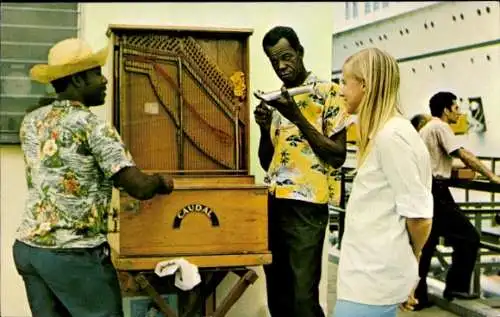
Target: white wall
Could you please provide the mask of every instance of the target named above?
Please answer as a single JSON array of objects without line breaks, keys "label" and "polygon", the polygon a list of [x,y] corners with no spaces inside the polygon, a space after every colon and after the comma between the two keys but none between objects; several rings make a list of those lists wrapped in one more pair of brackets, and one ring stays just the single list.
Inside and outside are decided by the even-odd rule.
[{"label": "white wall", "polygon": [[[130,24],[253,28],[254,32],[250,42],[250,90],[258,89],[267,90],[279,88],[279,82],[274,73],[261,48],[261,40],[266,31],[272,27],[279,24],[292,26],[297,32],[305,49],[305,65],[325,80],[330,78],[331,64],[331,36],[333,32],[332,15],[332,3],[323,3],[136,3],[109,3],[82,4],[82,25],[81,36],[96,50],[107,44],[106,30],[109,24]],[[21,152],[18,146],[0,146],[1,174],[1,302],[1,316],[10,317],[30,316],[21,278],[17,274],[12,262],[11,247],[15,230],[19,223],[26,189]],[[266,316],[264,278],[259,267],[260,278],[245,294],[229,313],[227,317],[261,317]],[[251,172],[257,176],[258,181],[262,180],[263,172],[260,168],[256,157],[258,142],[258,130],[252,120],[250,143]],[[111,101],[108,97],[105,106],[95,111],[102,117],[111,120]],[[326,306],[326,278],[323,278],[321,288],[321,302]],[[234,280],[227,280],[220,290],[222,294]],[[325,249],[324,272],[327,270]],[[105,74],[111,75],[109,66]]]},{"label": "white wall", "polygon": [[[500,44],[492,45],[406,61],[404,59],[418,55],[431,53],[500,39],[500,11],[498,2],[488,1],[473,2],[443,2],[413,10],[408,15],[398,16],[362,27],[335,34],[333,38],[332,53],[332,71],[338,71],[348,56],[365,47],[375,46],[388,52],[396,58],[404,60],[400,62],[401,78],[401,101],[408,117],[420,112],[429,113],[428,100],[435,93],[441,90],[449,90],[465,100],[470,97],[482,97],[487,129],[486,133],[473,133],[461,137],[466,146],[481,156],[500,156],[500,126],[495,122],[500,116],[500,91],[494,87],[500,87],[500,78],[498,71],[500,64]],[[386,35],[387,39],[379,41],[379,35]],[[472,57],[475,63],[470,63]],[[404,31],[402,36],[399,31]],[[485,10],[489,7],[489,13]]]},{"label": "white wall", "polygon": [[24,178],[24,163],[18,146],[0,146],[0,177],[1,219],[0,223],[1,245],[1,273],[0,277],[1,285],[1,310],[0,315],[7,317],[29,316],[28,312],[29,310],[21,279],[15,269],[12,257],[12,251],[13,237],[21,218],[21,213],[23,209],[24,198],[27,188]]}]

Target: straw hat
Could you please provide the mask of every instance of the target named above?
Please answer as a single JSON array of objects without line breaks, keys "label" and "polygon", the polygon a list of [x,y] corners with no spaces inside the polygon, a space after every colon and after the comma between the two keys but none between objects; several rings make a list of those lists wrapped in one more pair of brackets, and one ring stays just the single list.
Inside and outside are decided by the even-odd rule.
[{"label": "straw hat", "polygon": [[30,71],[31,79],[39,82],[45,84],[49,83],[57,79],[100,66],[104,66],[106,62],[108,54],[108,46],[95,53],[93,53],[89,45],[83,40],[76,38],[69,38],[55,44],[50,50],[48,56],[48,64],[39,64],[32,67]]}]

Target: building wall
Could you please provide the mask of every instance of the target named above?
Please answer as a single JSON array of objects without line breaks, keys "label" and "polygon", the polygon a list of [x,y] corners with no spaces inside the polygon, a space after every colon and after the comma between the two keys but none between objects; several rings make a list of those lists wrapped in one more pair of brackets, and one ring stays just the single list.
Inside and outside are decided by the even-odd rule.
[{"label": "building wall", "polygon": [[[261,48],[261,41],[266,31],[276,25],[290,25],[296,30],[305,48],[305,63],[308,68],[325,79],[329,79],[331,70],[331,36],[333,32],[332,15],[332,3],[319,3],[130,3],[102,3],[82,4],[81,23],[81,36],[96,50],[107,44],[107,38],[105,34],[109,24],[126,24],[221,27],[238,28],[254,28],[254,33],[250,41],[250,90],[273,90],[279,88],[279,82]],[[21,278],[17,275],[12,259],[11,248],[15,231],[20,221],[26,189],[23,171],[23,162],[19,146],[0,146],[1,188],[1,316],[10,317],[21,317],[30,315]],[[257,268],[260,278],[244,295],[227,315],[237,317],[264,317],[268,313],[265,304],[265,284],[261,268]],[[252,120],[250,144],[251,171],[261,183],[264,173],[258,164],[257,151],[259,134],[257,126]],[[108,93],[105,105],[95,111],[98,115],[111,121],[111,99],[112,93]],[[219,289],[219,294],[223,295],[236,279],[225,280]],[[326,307],[326,276],[321,284],[321,301]],[[325,248],[324,272],[326,272],[327,251]],[[105,70],[105,75],[110,76],[110,63]],[[251,103],[257,104],[254,98]]]},{"label": "building wall", "polygon": [[379,21],[385,20],[399,15],[417,10],[438,3],[438,1],[426,1],[404,2],[406,1],[374,2],[372,1],[368,2],[355,1],[357,2],[337,2],[333,3],[333,21],[334,33],[345,31]]},{"label": "building wall", "polygon": [[[334,9],[334,29],[332,51],[332,78],[340,78],[342,65],[348,56],[366,47],[377,47],[393,55],[399,62],[401,77],[400,95],[402,108],[408,118],[418,113],[430,113],[428,103],[431,96],[440,91],[450,91],[456,94],[465,116],[469,108],[469,98],[481,98],[483,108],[486,130],[481,132],[472,131],[458,136],[464,146],[478,156],[491,157],[500,157],[500,126],[498,122],[500,115],[500,89],[500,78],[498,71],[500,64],[500,6],[496,1],[454,1],[429,3],[391,2],[388,7],[387,17],[382,16],[383,9],[376,14],[366,14],[355,21],[342,19],[339,2]],[[489,201],[493,195],[488,193],[472,192],[469,199],[479,201]],[[456,199],[460,201],[465,199],[463,190],[454,190]],[[500,173],[498,163],[495,172]]]}]

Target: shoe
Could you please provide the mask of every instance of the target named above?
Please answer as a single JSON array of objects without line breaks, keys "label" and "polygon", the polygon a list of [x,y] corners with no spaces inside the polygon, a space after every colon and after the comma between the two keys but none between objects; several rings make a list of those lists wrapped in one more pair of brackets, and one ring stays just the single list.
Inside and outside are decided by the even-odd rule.
[{"label": "shoe", "polygon": [[443,293],[443,296],[446,300],[451,301],[456,298],[457,299],[469,300],[478,299],[479,297],[479,295],[475,294],[471,294],[467,292],[451,291],[447,291],[446,289]]}]

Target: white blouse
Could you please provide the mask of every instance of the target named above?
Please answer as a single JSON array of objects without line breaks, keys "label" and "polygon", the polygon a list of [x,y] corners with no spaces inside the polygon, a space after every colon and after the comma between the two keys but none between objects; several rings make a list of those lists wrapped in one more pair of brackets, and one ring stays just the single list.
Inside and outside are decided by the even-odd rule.
[{"label": "white blouse", "polygon": [[390,119],[374,137],[372,148],[356,175],[346,210],[345,230],[341,247],[337,286],[338,299],[346,300],[369,305],[390,305],[404,302],[418,281],[418,264],[412,250],[406,225],[406,218],[433,218],[433,200],[431,191],[432,173],[429,153],[422,139],[407,119],[400,117],[395,117]]}]

